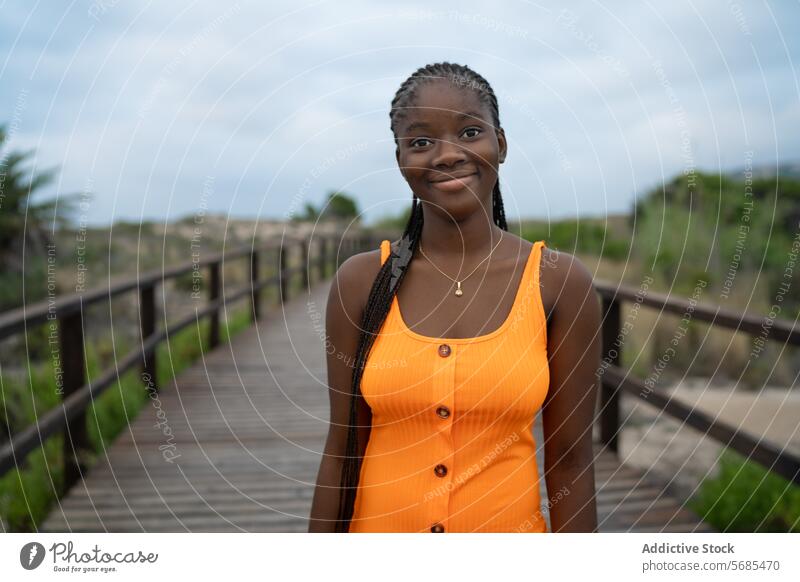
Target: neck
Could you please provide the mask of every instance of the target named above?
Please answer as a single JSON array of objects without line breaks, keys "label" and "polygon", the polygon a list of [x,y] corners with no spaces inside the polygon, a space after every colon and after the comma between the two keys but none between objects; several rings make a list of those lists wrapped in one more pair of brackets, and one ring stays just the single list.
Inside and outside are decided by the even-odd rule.
[{"label": "neck", "polygon": [[494,223],[492,216],[491,200],[488,208],[484,211],[475,212],[461,221],[455,221],[449,216],[443,216],[423,205],[423,211],[424,221],[421,236],[421,242],[426,254],[430,256],[434,255],[442,257],[485,257],[498,243],[503,232],[501,228]]}]

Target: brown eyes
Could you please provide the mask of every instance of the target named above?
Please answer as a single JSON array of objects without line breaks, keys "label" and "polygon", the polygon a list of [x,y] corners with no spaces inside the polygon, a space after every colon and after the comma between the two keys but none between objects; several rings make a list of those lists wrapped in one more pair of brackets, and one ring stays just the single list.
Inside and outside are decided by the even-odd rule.
[{"label": "brown eyes", "polygon": [[428,142],[432,141],[426,138],[419,138],[414,140],[410,143],[410,147],[414,148],[421,147],[425,147],[425,145],[420,143],[421,142]]},{"label": "brown eyes", "polygon": [[479,128],[475,127],[471,127],[466,129],[465,130],[464,134],[465,133],[469,131],[473,131],[478,132],[474,135],[476,136],[482,132],[483,131]]},{"label": "brown eyes", "polygon": [[[409,144],[411,148],[418,149],[422,148],[427,147],[424,142],[432,142],[432,140],[428,138],[421,138],[423,137],[412,140]],[[473,138],[482,133],[482,129],[477,127],[467,127],[462,133],[462,135],[468,134],[470,132],[476,132],[472,135],[467,135],[467,137]]]}]

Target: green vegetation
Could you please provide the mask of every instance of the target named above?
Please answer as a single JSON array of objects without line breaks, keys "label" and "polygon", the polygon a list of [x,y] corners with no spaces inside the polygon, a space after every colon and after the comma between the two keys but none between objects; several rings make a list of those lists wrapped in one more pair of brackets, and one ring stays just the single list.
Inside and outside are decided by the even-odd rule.
[{"label": "green vegetation", "polygon": [[785,532],[800,533],[800,488],[756,463],[746,459],[730,449],[725,449],[720,459],[720,472],[718,476],[704,480],[699,491],[688,503],[691,509],[721,532]]},{"label": "green vegetation", "polygon": [[408,204],[403,211],[397,214],[388,214],[379,219],[373,224],[373,228],[378,232],[389,231],[396,231],[402,233],[410,218],[411,212],[411,204]]},{"label": "green vegetation", "polygon": [[606,219],[590,218],[583,218],[578,220],[566,219],[549,223],[533,222],[528,222],[522,225],[522,237],[529,241],[544,240],[549,247],[554,249],[572,254],[587,254],[596,255],[612,261],[622,261],[629,257],[630,249],[630,234],[628,230],[615,229],[612,222]]},{"label": "green vegetation", "polygon": [[[20,466],[0,478],[0,519],[9,531],[36,531],[61,493],[63,486],[63,436],[59,435],[47,440],[42,448],[32,452]],[[136,416],[148,399],[148,393],[137,368],[121,376],[117,383],[109,387],[87,410],[88,431],[94,457],[88,461],[90,467],[117,436]],[[15,433],[35,423],[37,418],[59,404],[52,364],[43,364],[38,366],[29,366],[29,376],[23,380],[0,376],[0,418],[8,422],[11,432]],[[191,326],[170,337],[169,342],[160,344],[157,350],[158,384],[163,387],[208,349],[208,320],[202,320],[198,326]],[[121,358],[133,347],[118,341],[114,346],[95,346],[87,342],[86,350],[89,379],[98,377],[112,362],[101,362],[99,352],[111,349]],[[221,341],[226,341],[237,332],[249,326],[249,308],[232,313],[227,323],[222,322],[220,328]]]},{"label": "green vegetation", "polygon": [[[649,267],[676,291],[690,293],[697,281],[703,279],[709,283],[709,290],[719,294],[725,291],[733,271],[734,277],[743,272],[757,273],[766,280],[765,298],[769,306],[775,301],[786,270],[793,239],[800,228],[800,180],[781,177],[756,179],[750,184],[721,175],[698,173],[691,177],[680,175],[661,188],[657,188],[637,202],[633,235],[637,260]],[[790,310],[780,316],[791,320],[800,306],[800,293],[784,296],[782,308]],[[800,270],[795,268],[789,280],[794,290],[800,285]]]},{"label": "green vegetation", "polygon": [[296,215],[292,217],[292,222],[305,221],[324,221],[328,220],[347,221],[353,220],[359,222],[359,211],[357,201],[352,197],[342,192],[330,191],[327,195],[326,201],[318,209],[311,203],[305,202],[304,213]]}]

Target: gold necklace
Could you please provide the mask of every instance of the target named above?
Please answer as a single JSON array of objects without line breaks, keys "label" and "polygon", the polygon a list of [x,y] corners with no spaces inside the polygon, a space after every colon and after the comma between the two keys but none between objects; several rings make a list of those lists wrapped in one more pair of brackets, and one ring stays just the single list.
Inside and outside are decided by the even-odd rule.
[{"label": "gold necklace", "polygon": [[459,297],[463,295],[463,292],[461,288],[461,283],[470,277],[484,262],[490,258],[494,251],[501,242],[503,237],[502,231],[500,238],[492,249],[487,257],[481,261],[471,273],[459,281],[449,276],[438,268],[423,251],[421,240],[420,243],[420,252],[436,269],[446,277],[457,284],[457,288],[454,294]]}]

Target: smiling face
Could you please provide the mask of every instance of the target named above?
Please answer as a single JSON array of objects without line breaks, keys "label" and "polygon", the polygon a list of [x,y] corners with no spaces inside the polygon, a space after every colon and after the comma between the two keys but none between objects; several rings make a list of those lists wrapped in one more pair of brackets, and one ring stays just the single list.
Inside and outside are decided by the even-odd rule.
[{"label": "smiling face", "polygon": [[488,210],[488,218],[492,219],[492,195],[499,165],[505,161],[507,146],[503,130],[495,127],[489,107],[481,102],[474,90],[455,86],[444,78],[421,85],[417,91],[417,95],[398,124],[396,157],[402,174],[417,197],[428,204],[426,209],[459,221],[474,212]]}]

